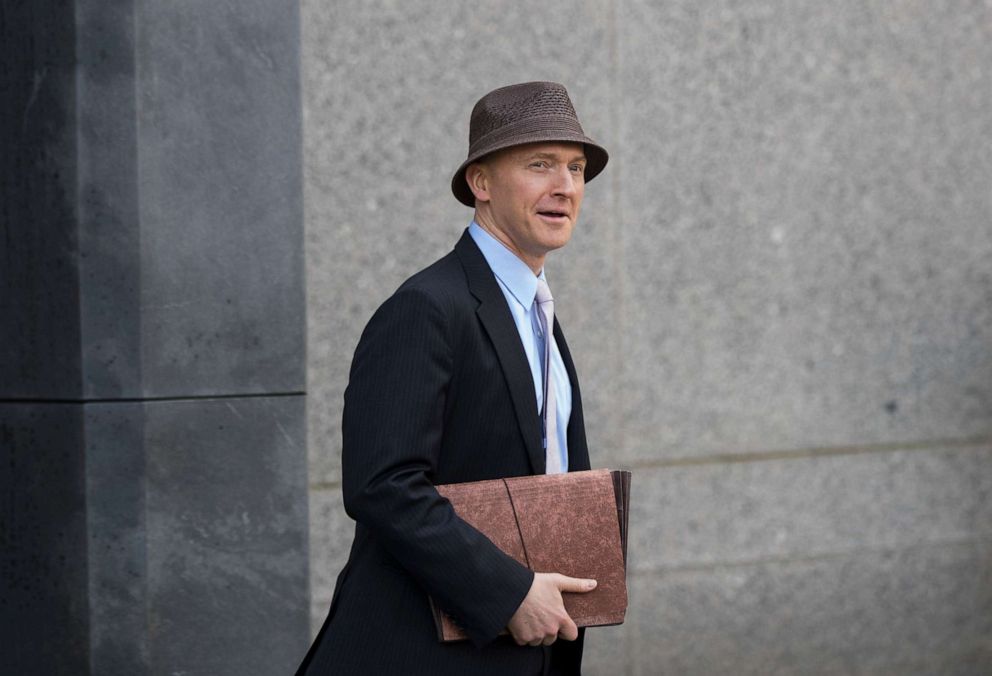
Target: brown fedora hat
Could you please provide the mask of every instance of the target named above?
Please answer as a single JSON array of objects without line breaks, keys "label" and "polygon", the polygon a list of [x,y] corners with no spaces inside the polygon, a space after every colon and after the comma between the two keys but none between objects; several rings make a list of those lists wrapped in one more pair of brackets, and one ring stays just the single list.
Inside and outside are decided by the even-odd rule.
[{"label": "brown fedora hat", "polygon": [[503,87],[489,92],[477,102],[471,113],[468,156],[455,173],[451,185],[455,197],[466,206],[474,207],[475,199],[465,179],[465,170],[470,164],[495,151],[527,143],[560,141],[584,144],[587,162],[584,173],[585,182],[589,182],[603,170],[608,160],[607,151],[585,135],[566,90],[561,84],[550,82],[530,82]]}]

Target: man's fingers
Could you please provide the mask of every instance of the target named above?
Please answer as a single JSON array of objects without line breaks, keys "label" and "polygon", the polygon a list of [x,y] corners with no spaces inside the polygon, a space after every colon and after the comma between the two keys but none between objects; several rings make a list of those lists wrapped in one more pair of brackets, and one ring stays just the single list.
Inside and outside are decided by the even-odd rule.
[{"label": "man's fingers", "polygon": [[578,593],[591,591],[596,587],[597,581],[593,579],[574,578],[558,574],[554,580],[560,591],[569,592],[576,592]]},{"label": "man's fingers", "polygon": [[577,639],[578,630],[574,622],[568,615],[563,605],[562,592],[582,593],[590,591],[596,587],[596,581],[591,579],[575,578],[555,573],[536,573],[530,590],[508,623],[508,628],[518,645],[550,645],[558,639],[573,641]]},{"label": "man's fingers", "polygon": [[561,627],[558,636],[564,640],[573,641],[577,639],[578,635],[578,630],[577,626],[571,618],[567,618],[567,621],[561,623]]}]

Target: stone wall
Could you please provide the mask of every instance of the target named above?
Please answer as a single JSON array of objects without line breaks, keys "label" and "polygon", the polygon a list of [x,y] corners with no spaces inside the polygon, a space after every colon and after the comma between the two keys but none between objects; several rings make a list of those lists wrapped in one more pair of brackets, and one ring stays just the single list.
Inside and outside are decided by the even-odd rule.
[{"label": "stone wall", "polygon": [[0,13],[0,269],[0,547],[0,673],[26,676],[59,674],[200,675],[292,673],[307,647],[307,533],[305,409],[305,317],[298,11],[294,3],[155,3],[43,0],[3,3]]},{"label": "stone wall", "polygon": [[468,112],[479,96],[496,86],[540,78],[566,83],[588,133],[611,151],[610,166],[587,190],[580,224],[569,246],[549,258],[548,275],[582,381],[593,465],[634,469],[629,616],[624,626],[588,632],[586,660],[589,674],[978,673],[992,661],[992,94],[992,7],[982,2],[649,2],[642,0],[531,3],[319,2],[302,3],[304,148],[308,295],[312,629],[320,626],[353,528],[340,506],[340,413],[352,350],[369,315],[404,278],[449,250],[472,214],[451,197],[447,181],[466,153]]}]

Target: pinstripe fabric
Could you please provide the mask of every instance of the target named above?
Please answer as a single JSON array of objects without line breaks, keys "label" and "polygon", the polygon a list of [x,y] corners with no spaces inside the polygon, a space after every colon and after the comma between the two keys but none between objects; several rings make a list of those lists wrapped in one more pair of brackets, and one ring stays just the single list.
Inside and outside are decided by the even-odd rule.
[{"label": "pinstripe fabric", "polygon": [[[490,541],[459,519],[432,486],[437,484],[544,473],[544,455],[532,376],[505,299],[477,246],[466,233],[451,253],[405,282],[377,311],[365,329],[355,353],[345,397],[342,467],[345,509],[358,522],[349,560],[340,574],[328,618],[298,673],[310,676],[340,674],[541,674],[549,655],[569,673],[577,673],[582,643],[557,642],[552,649],[518,647],[507,637],[497,637],[529,589],[533,574],[499,551]],[[589,469],[577,377],[558,322],[553,330],[573,387],[573,409],[569,427],[571,470]],[[473,641],[441,645],[437,640],[427,599],[429,593],[464,626]]]}]

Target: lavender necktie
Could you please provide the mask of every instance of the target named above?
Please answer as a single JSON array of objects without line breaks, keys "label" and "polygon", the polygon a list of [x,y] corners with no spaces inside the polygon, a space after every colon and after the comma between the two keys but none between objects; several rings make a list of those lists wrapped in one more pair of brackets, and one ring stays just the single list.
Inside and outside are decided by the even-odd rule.
[{"label": "lavender necktie", "polygon": [[562,473],[557,430],[557,417],[555,391],[553,380],[553,370],[551,364],[552,344],[554,339],[553,334],[554,310],[553,298],[546,282],[538,277],[537,283],[536,302],[540,311],[539,318],[544,338],[543,372],[544,380],[544,403],[542,414],[546,460],[546,474]]}]

